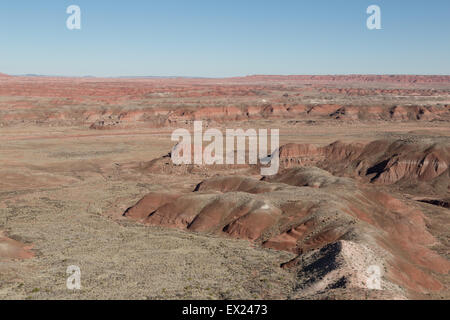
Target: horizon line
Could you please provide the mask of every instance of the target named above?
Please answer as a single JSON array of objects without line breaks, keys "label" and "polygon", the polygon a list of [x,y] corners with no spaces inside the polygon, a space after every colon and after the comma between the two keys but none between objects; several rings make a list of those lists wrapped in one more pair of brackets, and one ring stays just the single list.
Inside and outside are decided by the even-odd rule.
[{"label": "horizon line", "polygon": [[31,73],[27,74],[9,74],[0,72],[0,75],[4,75],[12,77],[35,77],[58,78],[75,78],[86,79],[90,78],[103,79],[176,79],[228,79],[236,78],[257,77],[290,77],[307,76],[311,77],[322,76],[421,76],[434,77],[438,76],[449,77],[450,74],[436,74],[414,73],[335,73],[337,74],[330,73],[302,74],[253,74],[229,76],[189,76],[167,75],[144,75],[106,76],[84,75],[62,75],[40,74],[35,74]]}]

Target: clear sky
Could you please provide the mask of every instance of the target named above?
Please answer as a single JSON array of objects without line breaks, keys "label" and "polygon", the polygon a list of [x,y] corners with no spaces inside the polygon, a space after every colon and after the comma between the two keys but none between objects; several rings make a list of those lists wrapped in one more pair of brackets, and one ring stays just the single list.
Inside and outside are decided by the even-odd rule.
[{"label": "clear sky", "polygon": [[[450,74],[450,0],[309,0],[160,0],[107,0],[1,0],[0,5],[0,72],[11,74],[38,74],[80,76],[86,75],[101,76],[196,76],[217,77],[261,74]],[[368,30],[366,26],[366,8],[373,4],[380,5],[382,30]],[[81,30],[68,30],[66,8],[73,4],[81,7]]]}]

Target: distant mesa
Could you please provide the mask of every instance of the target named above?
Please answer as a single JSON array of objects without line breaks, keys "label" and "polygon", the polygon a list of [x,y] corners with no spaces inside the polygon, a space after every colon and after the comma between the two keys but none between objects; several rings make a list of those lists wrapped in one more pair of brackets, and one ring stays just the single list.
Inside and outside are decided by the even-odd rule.
[{"label": "distant mesa", "polygon": [[[414,84],[437,83],[450,83],[450,75],[367,75],[363,74],[335,75],[254,75],[231,77],[213,77],[191,76],[178,76],[174,75],[170,76],[144,75],[106,76],[85,75],[81,76],[56,75],[42,74],[35,74],[30,73],[26,74],[22,74],[23,77],[46,77],[69,78],[94,78],[125,79],[212,79],[225,79],[237,81],[296,81],[327,82],[348,82],[371,83],[393,83]],[[11,76],[0,72],[0,77],[13,77]]]},{"label": "distant mesa", "polygon": [[348,75],[274,75],[253,75],[245,77],[246,79],[259,80],[292,80],[299,81],[297,80],[316,81],[343,81],[366,82],[385,82],[408,83],[429,83],[434,82],[438,83],[443,82],[450,82],[450,75],[375,75],[353,74]]}]

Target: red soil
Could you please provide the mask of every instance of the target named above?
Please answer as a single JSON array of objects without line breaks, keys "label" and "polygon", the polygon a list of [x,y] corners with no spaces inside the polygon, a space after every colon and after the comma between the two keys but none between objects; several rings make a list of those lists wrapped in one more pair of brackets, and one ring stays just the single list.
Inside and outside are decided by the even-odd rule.
[{"label": "red soil", "polygon": [[0,231],[0,261],[6,259],[26,259],[31,258],[35,255],[30,251],[32,248],[32,246],[23,244],[18,241],[9,238]]}]

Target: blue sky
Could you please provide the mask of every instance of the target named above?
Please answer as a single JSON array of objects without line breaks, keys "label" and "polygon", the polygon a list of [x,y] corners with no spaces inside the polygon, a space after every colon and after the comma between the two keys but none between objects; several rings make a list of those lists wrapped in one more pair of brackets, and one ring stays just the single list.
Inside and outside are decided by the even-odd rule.
[{"label": "blue sky", "polygon": [[[223,77],[260,74],[450,74],[450,0],[415,1],[411,0],[279,0],[275,1],[255,0],[184,0],[145,1],[131,0],[52,0],[6,0],[0,2],[0,72],[11,74],[27,74],[117,76],[135,75]],[[366,8],[372,4],[380,5],[382,17],[382,30],[367,30],[366,25]],[[80,6],[82,29],[70,31],[66,27],[66,8],[73,4]]]}]

